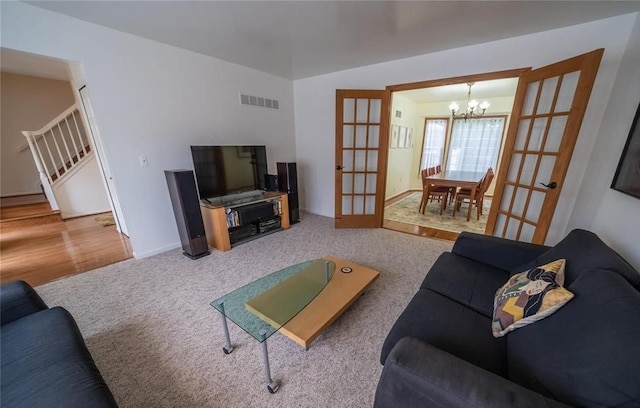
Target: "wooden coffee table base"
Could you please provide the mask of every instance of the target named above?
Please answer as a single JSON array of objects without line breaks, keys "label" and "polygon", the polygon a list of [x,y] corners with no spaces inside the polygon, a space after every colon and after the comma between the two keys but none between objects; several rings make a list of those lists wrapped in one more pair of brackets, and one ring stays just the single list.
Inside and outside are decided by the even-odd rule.
[{"label": "wooden coffee table base", "polygon": [[[307,350],[311,343],[353,303],[379,276],[379,272],[352,262],[330,256],[326,256],[322,258],[335,262],[336,268],[333,276],[324,289],[301,311],[289,322],[279,329],[280,332],[302,346]],[[350,273],[341,272],[342,267],[352,268]]]}]

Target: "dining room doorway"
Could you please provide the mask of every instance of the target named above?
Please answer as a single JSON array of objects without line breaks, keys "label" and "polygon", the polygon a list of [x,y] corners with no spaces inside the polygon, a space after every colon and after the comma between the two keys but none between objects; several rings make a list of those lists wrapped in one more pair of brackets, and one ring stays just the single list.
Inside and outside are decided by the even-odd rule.
[{"label": "dining room doorway", "polygon": [[[526,242],[541,244],[545,242],[559,198],[604,50],[598,49],[590,52],[536,69],[523,69],[517,74],[518,80],[511,112],[508,116],[508,128],[501,150],[495,176],[495,186],[484,233],[490,235]],[[471,100],[471,86],[481,80],[494,79],[504,73],[489,74],[421,83],[415,83],[386,87],[393,92],[417,89],[419,84],[425,87],[441,86],[443,82],[454,83],[466,82],[469,87],[468,109],[459,115],[457,103],[450,104],[452,122],[461,119],[467,122],[474,111],[484,113],[490,105]],[[439,178],[442,183],[433,183],[429,180],[422,185],[446,185],[445,181],[454,180],[444,172]],[[450,169],[456,157],[444,155],[444,168]],[[469,198],[469,205],[482,203],[482,195],[473,197],[464,192]],[[460,189],[455,196],[454,209],[459,201]],[[453,152],[454,142],[450,140],[449,153]],[[390,142],[393,146],[393,128]],[[485,183],[480,181],[478,188]]]},{"label": "dining room doorway", "polygon": [[[489,212],[485,234],[533,243],[544,243],[553,218],[604,50],[599,49],[536,69],[527,68],[389,86],[384,90],[336,90],[336,150],[335,227],[382,228],[384,221],[384,200],[388,165],[387,157],[393,137],[389,117],[403,113],[390,111],[390,98],[394,92],[459,84],[471,84],[496,79],[519,78],[499,166],[496,171],[495,191]],[[474,102],[474,107],[485,110],[486,105]]]},{"label": "dining room doorway", "polygon": [[[518,81],[516,77],[473,82],[472,84],[463,83],[397,91],[392,93],[391,102],[390,137],[385,191],[384,228],[454,240],[461,231],[484,233],[488,218],[495,182],[491,180],[480,207],[469,206],[465,198],[458,207],[455,201],[457,186],[469,186],[469,180],[479,182],[489,168],[497,170]],[[433,169],[434,173],[449,174],[457,179],[443,195],[430,197],[422,207],[423,187],[421,170]],[[453,117],[449,106],[453,103],[463,106],[474,100],[483,102],[484,110],[471,115],[466,111],[458,112],[457,118]]]}]

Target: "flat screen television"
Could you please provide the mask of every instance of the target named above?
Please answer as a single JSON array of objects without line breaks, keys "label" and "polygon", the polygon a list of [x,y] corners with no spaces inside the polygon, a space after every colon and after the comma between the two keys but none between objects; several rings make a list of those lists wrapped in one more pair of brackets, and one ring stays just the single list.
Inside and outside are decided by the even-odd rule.
[{"label": "flat screen television", "polygon": [[214,198],[265,189],[265,176],[267,169],[266,146],[191,146],[191,150],[200,200],[209,200]]}]

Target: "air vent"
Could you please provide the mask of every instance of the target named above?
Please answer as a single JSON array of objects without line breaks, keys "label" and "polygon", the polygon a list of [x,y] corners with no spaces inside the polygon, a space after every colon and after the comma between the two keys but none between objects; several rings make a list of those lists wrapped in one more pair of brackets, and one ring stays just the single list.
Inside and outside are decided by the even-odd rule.
[{"label": "air vent", "polygon": [[275,109],[279,109],[279,101],[277,100],[261,97],[243,94],[240,94],[240,103],[243,105],[262,107],[266,108]]}]

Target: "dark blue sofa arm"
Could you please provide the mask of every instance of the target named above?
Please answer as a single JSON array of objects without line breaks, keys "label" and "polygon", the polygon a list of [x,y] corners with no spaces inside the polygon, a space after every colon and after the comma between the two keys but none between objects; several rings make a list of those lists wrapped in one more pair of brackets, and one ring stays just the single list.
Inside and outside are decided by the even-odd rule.
[{"label": "dark blue sofa arm", "polygon": [[13,281],[0,286],[0,324],[4,325],[31,314],[48,308],[46,304],[29,284],[23,281]]},{"label": "dark blue sofa arm", "polygon": [[416,338],[405,337],[397,343],[387,358],[375,396],[374,408],[432,407],[491,408],[568,408],[569,406],[548,398],[499,376],[482,369]]},{"label": "dark blue sofa arm", "polygon": [[532,261],[542,254],[548,251],[550,247],[535,244],[520,242],[502,238],[467,232],[462,232],[457,239],[452,250],[452,253],[507,271],[511,271],[527,262]]}]

